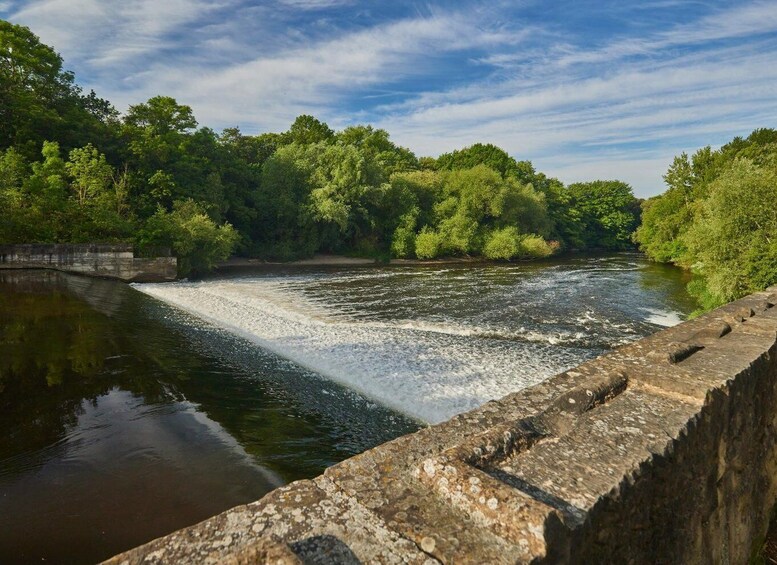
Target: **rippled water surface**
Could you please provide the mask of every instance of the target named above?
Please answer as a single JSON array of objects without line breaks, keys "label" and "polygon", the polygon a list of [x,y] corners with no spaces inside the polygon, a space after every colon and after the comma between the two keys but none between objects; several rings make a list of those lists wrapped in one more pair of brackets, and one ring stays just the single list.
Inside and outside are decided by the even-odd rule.
[{"label": "rippled water surface", "polygon": [[396,267],[327,272],[323,271],[252,274],[197,282],[137,286],[142,291],[214,324],[412,417],[432,424],[539,381],[587,358],[681,320],[690,307],[677,271],[645,263],[639,255],[621,255],[560,262],[494,266]]},{"label": "rippled water surface", "polygon": [[639,255],[617,255],[532,264],[493,266],[463,265],[423,267],[273,268],[222,275],[198,282],[134,286],[40,271],[0,273],[0,563],[90,563],[258,497],[280,484],[318,474],[325,467],[379,443],[536,382],[616,346],[680,321],[693,308],[680,271],[646,263]]}]

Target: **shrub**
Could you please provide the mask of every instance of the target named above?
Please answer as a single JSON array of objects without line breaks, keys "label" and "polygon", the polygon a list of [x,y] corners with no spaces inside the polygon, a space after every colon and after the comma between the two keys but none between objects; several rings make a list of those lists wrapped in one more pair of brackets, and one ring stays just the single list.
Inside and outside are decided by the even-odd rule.
[{"label": "shrub", "polygon": [[415,253],[418,258],[423,259],[435,258],[439,256],[442,245],[442,238],[440,234],[426,227],[416,236],[415,243]]},{"label": "shrub", "polygon": [[239,237],[237,231],[228,223],[218,226],[206,213],[201,204],[190,199],[183,201],[176,201],[172,213],[160,209],[148,221],[139,238],[140,246],[155,245],[170,246],[178,258],[178,275],[201,274],[213,268],[217,262],[226,259],[232,251]]},{"label": "shrub", "polygon": [[[519,256],[525,258],[543,258],[552,255],[554,251],[554,245],[546,241],[541,237],[534,234],[530,234],[523,237],[520,242],[520,247]],[[555,243],[555,247],[559,247],[557,242],[552,242]]]},{"label": "shrub", "polygon": [[483,254],[486,258],[494,260],[508,260],[518,256],[521,249],[521,243],[522,237],[515,226],[511,226],[500,229],[493,230],[487,237],[483,250]]}]

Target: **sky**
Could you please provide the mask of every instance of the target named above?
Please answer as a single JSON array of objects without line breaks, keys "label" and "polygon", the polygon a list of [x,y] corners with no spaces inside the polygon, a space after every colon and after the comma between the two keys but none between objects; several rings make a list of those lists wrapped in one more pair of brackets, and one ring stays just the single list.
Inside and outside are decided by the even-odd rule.
[{"label": "sky", "polygon": [[246,134],[286,130],[298,114],[312,114],[337,129],[362,122],[388,130],[394,142],[431,157],[478,142],[495,143],[519,160],[530,159],[538,170],[567,182],[617,178],[633,185],[636,195],[644,198],[664,191],[662,176],[675,155],[709,145],[715,147],[760,127],[777,127],[777,1],[576,0],[458,1],[441,2],[326,0],[279,0],[272,2],[239,0],[0,0],[0,18],[26,26],[60,53],[79,84],[112,101],[120,111],[162,93],[192,107],[200,124],[217,129],[238,126]]}]

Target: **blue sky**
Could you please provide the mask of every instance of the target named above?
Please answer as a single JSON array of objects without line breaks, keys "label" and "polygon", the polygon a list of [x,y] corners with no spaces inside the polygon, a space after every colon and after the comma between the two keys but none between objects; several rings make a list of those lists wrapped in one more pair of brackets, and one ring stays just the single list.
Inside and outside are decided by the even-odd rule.
[{"label": "blue sky", "polygon": [[0,0],[0,17],[27,26],[61,53],[80,84],[113,102],[121,111],[156,94],[170,95],[193,107],[200,124],[218,129],[238,125],[245,134],[284,130],[300,113],[311,113],[337,129],[360,122],[388,129],[394,141],[421,155],[435,155],[477,142],[494,142],[519,159],[532,159],[537,169],[566,182],[616,177],[631,183],[639,197],[663,191],[662,176],[675,154],[708,145],[716,146],[758,127],[777,127],[777,1],[727,2],[629,1],[458,1],[440,2],[321,0],[282,0],[271,2],[235,0]]}]

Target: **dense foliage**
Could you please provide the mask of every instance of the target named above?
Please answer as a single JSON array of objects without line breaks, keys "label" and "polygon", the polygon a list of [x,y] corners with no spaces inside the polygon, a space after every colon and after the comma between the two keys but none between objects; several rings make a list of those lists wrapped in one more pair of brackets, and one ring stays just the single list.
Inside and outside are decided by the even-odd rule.
[{"label": "dense foliage", "polygon": [[482,256],[497,260],[548,256],[557,249],[622,249],[629,246],[640,210],[629,186],[616,180],[565,185],[536,171],[529,161],[518,161],[494,145],[478,144],[436,158],[417,158],[412,152],[393,143],[385,130],[359,125],[336,132],[311,115],[299,116],[286,132],[246,136],[234,127],[219,133],[198,125],[191,108],[163,95],[130,107],[124,116],[93,93],[84,95],[56,52],[40,42],[27,28],[0,22],[0,242],[132,242],[141,250],[165,246],[179,255],[182,273],[204,271],[231,253],[289,260],[322,251],[381,257],[432,258],[444,256]]},{"label": "dense foliage", "polygon": [[664,178],[669,188],[666,192],[645,202],[641,225],[634,238],[643,250],[654,260],[673,263],[692,270],[696,276],[688,288],[699,300],[705,310],[777,283],[777,129],[758,129],[745,139],[737,138],[714,152],[709,146],[699,150],[690,158],[684,153],[675,158]]}]

